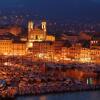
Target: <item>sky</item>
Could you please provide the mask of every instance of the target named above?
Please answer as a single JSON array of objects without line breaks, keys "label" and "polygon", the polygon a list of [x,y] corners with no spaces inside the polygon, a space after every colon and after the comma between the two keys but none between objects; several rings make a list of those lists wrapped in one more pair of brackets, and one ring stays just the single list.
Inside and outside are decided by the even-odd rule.
[{"label": "sky", "polygon": [[29,10],[32,12],[35,12],[40,15],[47,16],[51,18],[65,19],[70,18],[68,19],[75,18],[87,18],[87,17],[89,18],[100,19],[100,0],[0,0],[0,7],[1,11],[2,9],[6,11],[10,11],[10,9],[15,9],[16,11],[16,9],[20,11],[24,9]]}]

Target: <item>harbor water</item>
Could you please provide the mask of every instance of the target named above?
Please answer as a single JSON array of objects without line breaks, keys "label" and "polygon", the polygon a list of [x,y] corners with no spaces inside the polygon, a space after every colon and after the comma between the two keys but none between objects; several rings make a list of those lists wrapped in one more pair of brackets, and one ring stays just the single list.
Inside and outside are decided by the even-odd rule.
[{"label": "harbor water", "polygon": [[16,100],[100,100],[100,91],[88,91],[86,92],[81,92],[67,93],[53,94],[46,95],[36,96],[25,96],[17,97]]}]

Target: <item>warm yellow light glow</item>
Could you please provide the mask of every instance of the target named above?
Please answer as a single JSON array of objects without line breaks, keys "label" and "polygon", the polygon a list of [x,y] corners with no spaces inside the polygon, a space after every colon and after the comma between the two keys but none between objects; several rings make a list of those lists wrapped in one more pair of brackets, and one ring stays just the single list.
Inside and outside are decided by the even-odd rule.
[{"label": "warm yellow light glow", "polygon": [[31,42],[28,43],[28,48],[32,48],[33,47],[33,43]]},{"label": "warm yellow light glow", "polygon": [[80,61],[83,62],[91,62],[91,58],[80,58]]}]

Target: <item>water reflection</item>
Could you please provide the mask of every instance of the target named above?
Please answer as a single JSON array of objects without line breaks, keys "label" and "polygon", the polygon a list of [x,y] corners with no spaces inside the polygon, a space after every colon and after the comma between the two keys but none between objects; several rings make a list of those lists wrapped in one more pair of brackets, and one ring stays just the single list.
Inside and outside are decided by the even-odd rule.
[{"label": "water reflection", "polygon": [[40,96],[39,100],[47,100],[47,97],[45,96]]},{"label": "water reflection", "polygon": [[100,100],[99,96],[100,98],[99,94],[100,96],[100,91],[95,91],[93,92],[80,92],[72,93],[58,94],[47,95],[39,96],[31,96],[27,97],[29,96],[23,97],[19,97],[15,100]]}]

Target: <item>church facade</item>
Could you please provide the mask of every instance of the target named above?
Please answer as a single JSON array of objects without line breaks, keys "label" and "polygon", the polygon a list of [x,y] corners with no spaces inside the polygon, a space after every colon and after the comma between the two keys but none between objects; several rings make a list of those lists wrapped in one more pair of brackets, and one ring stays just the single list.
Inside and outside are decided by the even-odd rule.
[{"label": "church facade", "polygon": [[47,25],[46,20],[42,20],[41,27],[42,28],[35,27],[33,21],[29,21],[28,24],[28,41],[31,42],[35,42],[35,41],[39,42],[44,41],[55,41],[55,37],[51,35],[48,35],[47,32]]}]

